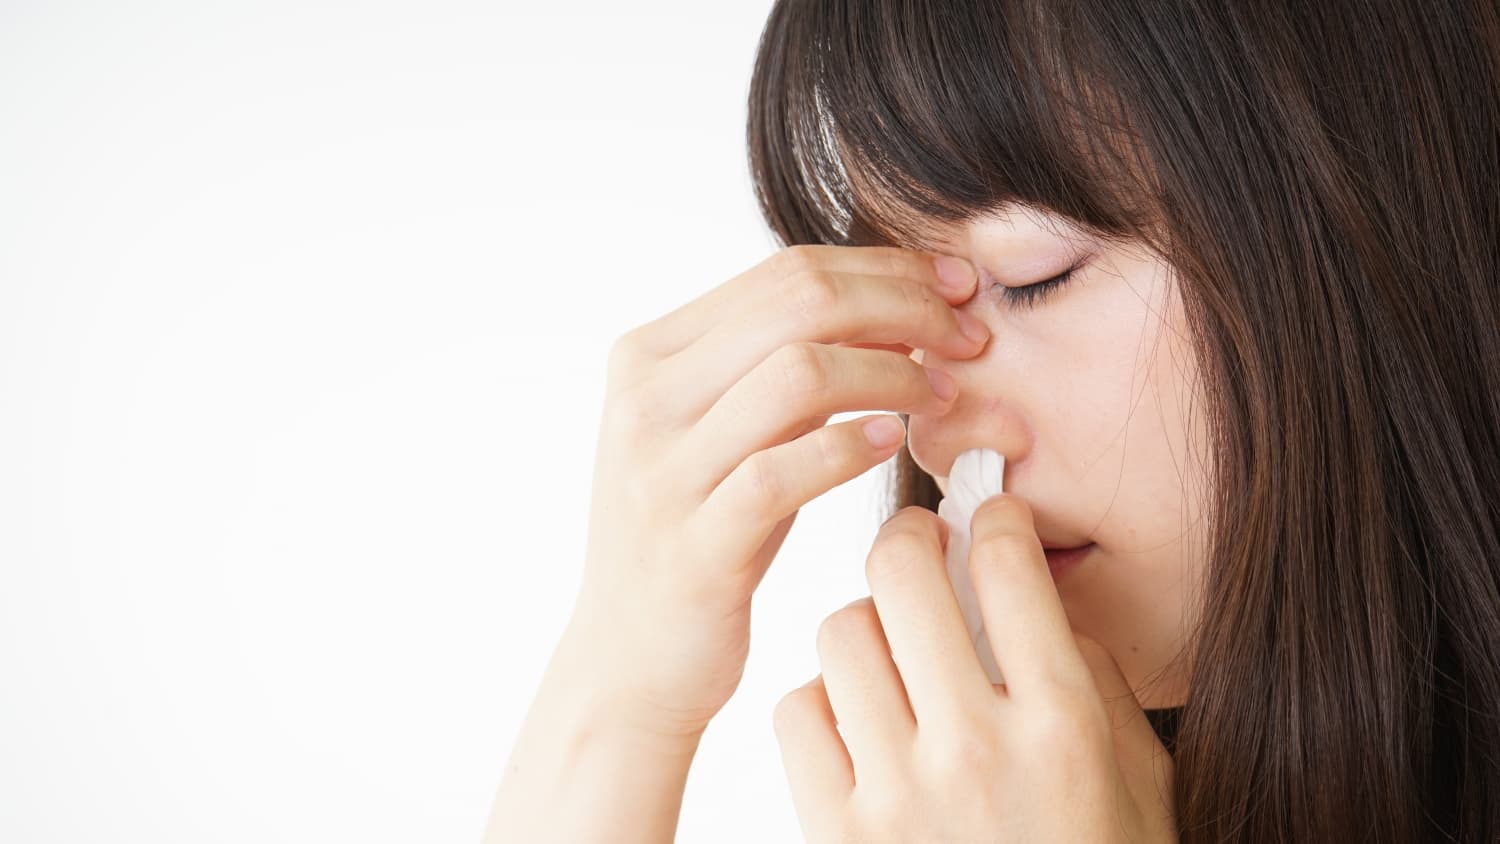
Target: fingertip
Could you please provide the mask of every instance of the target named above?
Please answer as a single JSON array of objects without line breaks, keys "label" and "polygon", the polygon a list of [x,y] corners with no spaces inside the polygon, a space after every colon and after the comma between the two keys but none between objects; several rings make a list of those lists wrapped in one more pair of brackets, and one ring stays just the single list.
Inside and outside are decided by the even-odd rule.
[{"label": "fingertip", "polygon": [[869,445],[878,452],[885,452],[895,447],[904,441],[906,437],[906,430],[904,425],[898,417],[893,415],[882,415],[871,418],[863,424],[862,430]]},{"label": "fingertip", "polygon": [[941,287],[946,295],[966,298],[977,283],[977,271],[972,263],[963,258],[950,255],[939,254],[934,256],[933,262]]}]

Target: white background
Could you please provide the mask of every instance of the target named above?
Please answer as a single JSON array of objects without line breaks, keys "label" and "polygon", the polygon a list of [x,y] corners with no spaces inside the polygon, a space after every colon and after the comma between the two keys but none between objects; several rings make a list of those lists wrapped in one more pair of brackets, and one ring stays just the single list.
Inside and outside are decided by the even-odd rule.
[{"label": "white background", "polygon": [[[768,0],[664,3],[380,2],[7,2],[0,16],[0,842],[478,841],[508,752],[578,586],[606,353],[614,338],[743,271],[776,249],[750,193],[744,142],[745,97]],[[706,733],[686,791],[679,841],[787,841],[799,835],[769,717],[777,698],[817,674],[816,623],[866,590],[861,567],[878,523],[887,465],[806,506],[757,598],[752,654],[741,689]]]}]

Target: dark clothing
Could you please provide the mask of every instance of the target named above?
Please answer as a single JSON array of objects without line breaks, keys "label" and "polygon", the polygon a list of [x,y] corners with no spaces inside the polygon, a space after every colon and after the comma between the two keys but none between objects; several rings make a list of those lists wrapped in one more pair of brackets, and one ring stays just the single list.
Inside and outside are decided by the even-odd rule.
[{"label": "dark clothing", "polygon": [[1154,730],[1169,754],[1175,752],[1175,741],[1178,722],[1183,706],[1155,709],[1144,709],[1145,713]]}]

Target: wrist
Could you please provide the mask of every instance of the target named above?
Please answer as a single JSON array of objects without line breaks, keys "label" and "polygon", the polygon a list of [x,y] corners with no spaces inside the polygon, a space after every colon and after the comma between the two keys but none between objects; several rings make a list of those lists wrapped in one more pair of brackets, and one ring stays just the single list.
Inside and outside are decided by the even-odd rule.
[{"label": "wrist", "polygon": [[572,673],[564,652],[552,663],[515,746],[500,789],[486,841],[576,841],[663,842],[673,838],[688,773],[698,745],[698,735],[665,736],[644,728],[623,714],[582,675]]},{"label": "wrist", "polygon": [[557,648],[551,670],[558,695],[569,703],[577,729],[597,739],[667,754],[694,753],[708,724],[708,717],[674,712],[660,702],[649,699],[621,669],[633,663],[629,657],[611,652],[610,644],[582,627],[570,624]]}]

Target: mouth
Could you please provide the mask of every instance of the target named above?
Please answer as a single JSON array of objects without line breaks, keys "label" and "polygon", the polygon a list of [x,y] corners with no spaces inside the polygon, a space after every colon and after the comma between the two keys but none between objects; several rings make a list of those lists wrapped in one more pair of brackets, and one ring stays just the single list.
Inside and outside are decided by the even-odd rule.
[{"label": "mouth", "polygon": [[1063,572],[1077,565],[1095,546],[1094,542],[1085,545],[1068,548],[1053,548],[1044,546],[1044,550],[1050,571],[1055,579]]}]

